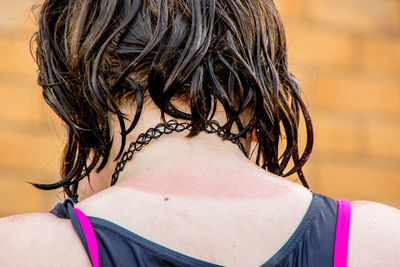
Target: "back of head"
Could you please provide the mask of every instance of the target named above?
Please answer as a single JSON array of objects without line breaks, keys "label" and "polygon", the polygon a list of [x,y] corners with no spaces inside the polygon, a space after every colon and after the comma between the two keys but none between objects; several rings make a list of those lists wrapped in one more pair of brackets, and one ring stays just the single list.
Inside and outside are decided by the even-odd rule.
[{"label": "back of head", "polygon": [[[39,83],[43,88],[43,95],[48,104],[67,125],[68,137],[63,158],[61,182],[49,185],[35,185],[43,190],[63,187],[70,197],[76,197],[78,182],[94,170],[99,171],[107,164],[112,143],[109,118],[111,113],[118,116],[123,141],[135,127],[140,117],[144,101],[151,99],[162,112],[179,119],[189,120],[193,126],[189,136],[196,136],[207,122],[213,118],[217,102],[223,105],[228,121],[222,128],[227,137],[231,133],[232,125],[236,125],[239,132],[234,135],[245,138],[248,132],[256,128],[258,142],[256,164],[278,175],[286,176],[297,172],[304,185],[308,187],[301,170],[311,151],[313,139],[311,121],[307,110],[301,98],[298,83],[288,70],[288,60],[285,34],[281,20],[272,0],[252,0],[248,1],[226,0],[97,0],[46,0],[42,7],[39,20],[39,29],[35,36],[37,62],[39,67]],[[303,153],[299,156],[298,141],[298,129],[301,114],[304,118],[307,131],[307,143]],[[128,102],[137,109],[131,125],[126,125],[119,104]],[[191,113],[184,112],[174,105],[176,100],[186,104]],[[90,152],[94,152],[94,159],[89,167],[85,164]],[[125,142],[121,142],[121,153],[125,147]],[[290,159],[293,160],[292,168],[288,169]],[[94,169],[99,160],[101,165]],[[284,146],[279,141],[284,138]]]}]

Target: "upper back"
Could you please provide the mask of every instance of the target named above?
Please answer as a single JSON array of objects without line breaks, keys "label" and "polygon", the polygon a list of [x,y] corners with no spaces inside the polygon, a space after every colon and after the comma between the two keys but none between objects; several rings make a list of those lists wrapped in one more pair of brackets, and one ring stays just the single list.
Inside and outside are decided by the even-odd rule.
[{"label": "upper back", "polygon": [[248,199],[218,199],[214,197],[205,197],[169,196],[159,195],[117,186],[115,190],[107,192],[104,196],[94,196],[78,204],[78,208],[84,211],[87,215],[106,219],[156,243],[195,258],[228,266],[259,266],[279,250],[291,236],[301,222],[309,207],[313,196],[302,187],[296,185],[288,188],[283,187],[271,197]]},{"label": "upper back", "polygon": [[[185,201],[161,201],[157,204],[156,199],[150,200],[151,196],[143,197],[123,210],[108,211],[107,205],[102,212],[91,204],[79,206],[89,215],[95,215],[116,223],[148,239],[185,254],[208,261],[230,266],[258,266],[279,250],[296,230],[310,204],[304,195],[302,199],[294,193],[290,197],[259,202],[228,203]],[[0,242],[0,265],[17,266],[26,263],[41,265],[55,264],[68,266],[72,264],[86,266],[91,264],[69,220],[63,220],[49,214],[31,214],[0,220],[0,241],[9,240],[9,242]],[[350,227],[348,266],[396,266],[398,258],[398,248],[400,244],[400,212],[387,206],[370,202],[353,202]],[[96,205],[102,205],[107,202],[107,197],[96,199]],[[288,205],[286,201],[290,200],[298,199],[297,205]],[[121,199],[124,193],[120,191]],[[193,207],[189,210],[184,207]]]}]

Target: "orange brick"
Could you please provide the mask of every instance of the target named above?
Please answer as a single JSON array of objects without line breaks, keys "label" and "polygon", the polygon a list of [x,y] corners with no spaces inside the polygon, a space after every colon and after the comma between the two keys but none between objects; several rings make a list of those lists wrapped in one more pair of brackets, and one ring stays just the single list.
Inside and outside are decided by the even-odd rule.
[{"label": "orange brick", "polygon": [[302,94],[303,99],[306,103],[308,106],[308,97],[313,95],[315,85],[314,84],[315,79],[318,77],[318,71],[316,67],[306,63],[299,61],[294,58],[290,57],[289,60],[289,70],[295,77],[298,81],[303,95]]},{"label": "orange brick", "polygon": [[0,64],[0,73],[4,75],[11,75],[15,74],[26,75],[32,75],[36,73],[37,68],[33,59],[31,56],[29,48],[29,38],[27,37],[24,39],[7,39],[3,36],[0,40],[0,57],[2,61],[2,64]]},{"label": "orange brick", "polygon": [[37,212],[44,211],[44,193],[36,189],[31,185],[26,183],[19,179],[17,179],[11,175],[11,177],[1,177],[0,182],[0,216],[7,216],[15,214],[31,212]]},{"label": "orange brick", "polygon": [[312,99],[312,105],[316,105],[322,109],[334,109],[349,112],[385,112],[395,114],[400,113],[400,84],[399,80],[392,80],[381,77],[362,75],[353,76],[345,73],[337,74],[332,74],[328,75],[321,75],[315,82],[316,86],[314,95],[308,99]]},{"label": "orange brick", "polygon": [[347,33],[338,31],[333,31],[310,22],[306,23],[299,20],[287,20],[286,27],[288,42],[288,46],[289,56],[292,62],[301,62],[318,66],[324,65],[327,66],[333,66],[343,68],[350,68],[356,63],[356,54],[357,46],[353,36]]},{"label": "orange brick", "polygon": [[[11,122],[18,125],[25,123],[33,123],[37,125],[60,125],[60,120],[43,99],[42,94],[42,88],[38,87],[32,77],[19,77],[18,75],[5,78],[0,75],[0,122]],[[23,80],[22,82],[18,80]]]},{"label": "orange brick", "polygon": [[59,194],[60,190],[45,191],[34,188],[33,186],[24,181],[28,179],[22,179],[18,176],[22,173],[17,174],[14,173],[10,174],[0,170],[0,217],[8,216],[22,213],[43,212],[47,212],[52,209],[56,203],[62,200],[63,198],[62,194]]},{"label": "orange brick", "polygon": [[310,18],[322,22],[328,23],[336,27],[340,27],[345,30],[366,33],[374,32],[379,33],[383,32],[397,34],[400,30],[400,5],[399,1],[395,0],[375,1],[377,0],[339,0],[335,1],[327,0],[306,0],[307,9]]},{"label": "orange brick", "polygon": [[299,0],[276,0],[274,2],[277,8],[279,13],[280,13],[284,20],[287,18],[299,17],[304,16],[304,5],[303,1]]},{"label": "orange brick", "polygon": [[367,124],[366,131],[367,136],[365,145],[366,151],[369,155],[383,157],[388,158],[392,158],[400,162],[400,120],[390,120],[383,118],[379,118],[381,119],[372,120]]},{"label": "orange brick", "polygon": [[357,154],[360,146],[361,146],[359,136],[361,126],[354,117],[349,116],[347,117],[326,113],[313,117],[314,130],[315,134],[315,138],[314,153],[334,153]]},{"label": "orange brick", "polygon": [[365,40],[362,44],[361,49],[362,53],[361,62],[362,66],[371,71],[390,72],[398,76],[400,75],[400,38],[392,39],[370,38]]},{"label": "orange brick", "polygon": [[1,0],[0,5],[0,26],[3,28],[10,28],[17,24],[21,17],[21,15],[24,16],[23,11],[27,6],[22,3],[22,1]]},{"label": "orange brick", "polygon": [[29,90],[29,88],[24,89],[22,88],[15,88],[19,85],[13,86],[5,86],[0,83],[0,120],[5,120],[12,121],[17,124],[22,123],[30,122],[31,123],[40,123],[42,114],[41,110],[44,102],[41,98],[40,92],[38,88],[36,92],[33,90]]},{"label": "orange brick", "polygon": [[400,195],[399,191],[400,185],[400,180],[399,169],[390,169],[386,166],[372,163],[371,162],[353,161],[350,159],[347,161],[336,161],[327,159],[318,163],[319,173],[318,180],[318,187],[314,187],[314,191],[320,192],[336,198],[347,198],[351,200],[368,200],[375,201],[379,199],[391,199],[394,201],[400,201]]},{"label": "orange brick", "polygon": [[63,146],[61,139],[57,137],[55,133],[33,134],[28,132],[14,131],[2,131],[0,134],[0,145],[1,149],[0,158],[0,165],[10,168],[35,169],[39,171],[46,171],[51,173],[58,174],[59,168],[59,161]]},{"label": "orange brick", "polygon": [[[303,169],[304,174],[307,181],[311,188],[318,185],[318,169],[315,167],[313,153],[310,158],[304,166]],[[296,176],[296,174],[293,175]]]}]

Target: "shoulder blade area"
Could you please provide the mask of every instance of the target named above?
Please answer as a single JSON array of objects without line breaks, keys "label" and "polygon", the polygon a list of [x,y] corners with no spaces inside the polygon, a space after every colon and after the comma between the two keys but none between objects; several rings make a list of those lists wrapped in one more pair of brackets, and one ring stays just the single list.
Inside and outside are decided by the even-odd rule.
[{"label": "shoulder blade area", "polygon": [[70,221],[66,219],[60,219],[49,213],[34,213],[12,216],[0,219],[0,266],[92,266],[83,246]]},{"label": "shoulder blade area", "polygon": [[400,210],[380,203],[367,201],[352,201],[351,205],[352,207],[349,238],[348,259],[348,266],[398,266],[400,259]]}]

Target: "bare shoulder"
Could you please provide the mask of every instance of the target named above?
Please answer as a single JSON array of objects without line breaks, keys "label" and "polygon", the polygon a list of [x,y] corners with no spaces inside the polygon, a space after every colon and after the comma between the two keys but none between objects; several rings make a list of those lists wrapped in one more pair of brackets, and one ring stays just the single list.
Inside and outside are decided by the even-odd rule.
[{"label": "bare shoulder", "polygon": [[399,249],[400,245],[400,210],[394,208],[380,203],[367,201],[354,201],[351,203],[352,209],[350,226],[349,243],[348,262],[349,266],[398,266],[400,259]]},{"label": "bare shoulder", "polygon": [[23,266],[27,265],[32,266],[90,266],[90,262],[82,245],[69,220],[60,219],[51,214],[45,213],[33,213],[13,216],[0,219],[0,266]]}]

